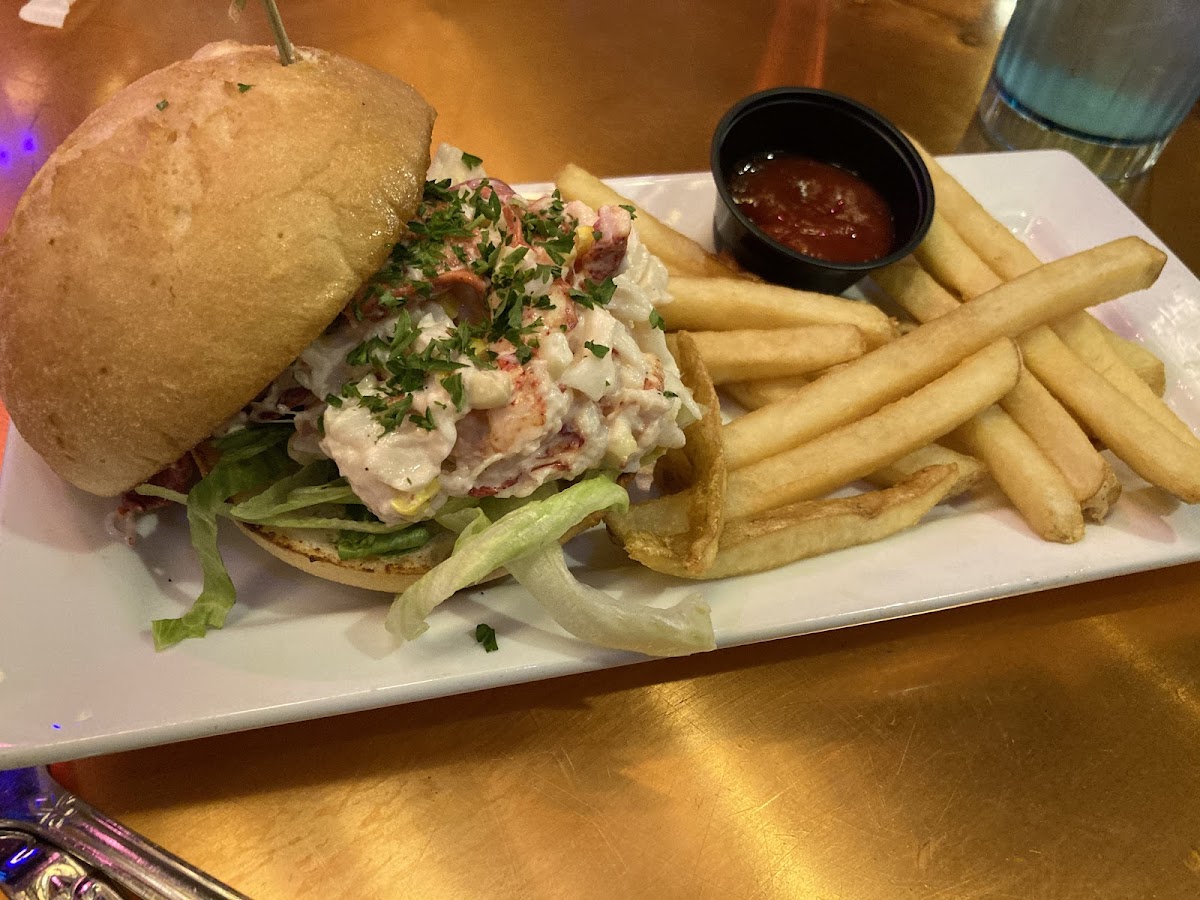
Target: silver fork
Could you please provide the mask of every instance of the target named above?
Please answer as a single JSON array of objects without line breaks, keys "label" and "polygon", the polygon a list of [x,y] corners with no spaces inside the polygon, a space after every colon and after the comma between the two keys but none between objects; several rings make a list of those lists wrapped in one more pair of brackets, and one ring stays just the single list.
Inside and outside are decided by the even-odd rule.
[{"label": "silver fork", "polygon": [[62,787],[43,766],[0,772],[0,894],[23,900],[124,900],[131,894],[140,900],[249,900],[244,896],[98,811]]}]

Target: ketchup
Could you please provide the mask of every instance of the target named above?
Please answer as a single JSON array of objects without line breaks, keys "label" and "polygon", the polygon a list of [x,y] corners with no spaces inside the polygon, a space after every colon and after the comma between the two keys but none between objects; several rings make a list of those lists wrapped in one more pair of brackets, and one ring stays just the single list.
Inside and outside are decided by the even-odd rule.
[{"label": "ketchup", "polygon": [[878,191],[858,176],[841,168],[799,155],[772,153],[754,157],[739,165],[730,182],[731,195],[741,212],[769,236],[803,254],[832,262],[845,263],[867,262],[887,255],[893,247],[894,228],[891,210]]}]

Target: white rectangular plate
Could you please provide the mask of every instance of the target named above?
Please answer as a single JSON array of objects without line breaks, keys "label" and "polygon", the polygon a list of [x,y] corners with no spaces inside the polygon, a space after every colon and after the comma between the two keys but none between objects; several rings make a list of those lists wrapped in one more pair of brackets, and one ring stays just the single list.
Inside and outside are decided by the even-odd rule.
[{"label": "white rectangular plate", "polygon": [[[108,537],[103,522],[113,503],[88,496],[60,482],[13,431],[0,479],[0,768],[69,759],[638,662],[636,655],[588,647],[565,635],[512,583],[464,593],[434,612],[427,635],[397,650],[382,626],[388,597],[311,580],[262,554],[231,529],[223,540],[240,599],[224,630],[156,654],[147,628],[152,618],[180,614],[198,590],[198,574],[181,516],[165,515],[154,533],[133,549]],[[719,644],[729,646],[875,621],[1200,559],[1200,509],[1184,507],[1122,470],[1126,492],[1106,525],[1089,527],[1083,542],[1069,547],[1040,541],[1002,503],[983,501],[939,507],[921,526],[874,545],[850,549],[759,575],[700,585],[685,584],[630,565],[599,533],[585,535],[570,546],[582,580],[638,602],[668,603],[699,588],[711,603]],[[945,166],[1046,259],[1130,233],[1162,245],[1090,172],[1066,154],[1044,152],[947,158]],[[1172,256],[1155,287],[1104,306],[1097,314],[1120,333],[1143,342],[1168,363],[1168,402],[1193,426],[1200,421],[1200,283]],[[696,239],[708,243],[714,190],[708,174],[619,179],[616,188]],[[482,621],[496,628],[501,651],[487,654],[473,640],[474,627]]]}]

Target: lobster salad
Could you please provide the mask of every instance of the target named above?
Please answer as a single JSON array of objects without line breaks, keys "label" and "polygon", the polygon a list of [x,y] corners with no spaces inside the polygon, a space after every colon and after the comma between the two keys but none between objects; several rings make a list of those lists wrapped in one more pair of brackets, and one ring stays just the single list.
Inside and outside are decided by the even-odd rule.
[{"label": "lobster salad", "polygon": [[[668,609],[628,607],[577,581],[567,569],[559,539],[594,513],[628,504],[624,482],[648,486],[655,462],[666,450],[684,445],[684,428],[702,415],[673,360],[656,306],[669,302],[666,268],[640,244],[632,207],[590,207],[554,194],[530,200],[485,173],[479,159],[444,144],[434,156],[420,207],[382,268],[362,286],[335,322],[213,438],[225,462],[260,467],[267,458],[278,460],[275,483],[245,501],[230,505],[223,489],[219,513],[253,523],[327,537],[345,561],[413,552],[445,529],[457,534],[453,553],[396,598],[386,624],[401,640],[414,638],[426,628],[425,618],[438,603],[503,566],[569,631],[594,643],[657,654],[684,653],[713,646],[707,605],[692,597]],[[154,623],[160,646],[197,634],[196,607],[184,617]],[[177,492],[148,485],[138,491],[179,500]],[[205,594],[212,586],[210,558],[205,563]]]}]

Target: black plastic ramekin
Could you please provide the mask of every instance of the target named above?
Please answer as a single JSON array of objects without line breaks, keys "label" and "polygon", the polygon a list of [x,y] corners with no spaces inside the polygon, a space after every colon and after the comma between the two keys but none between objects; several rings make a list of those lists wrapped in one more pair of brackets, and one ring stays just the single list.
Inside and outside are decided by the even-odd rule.
[{"label": "black plastic ramekin", "polygon": [[[718,250],[730,253],[739,264],[771,282],[824,293],[839,294],[873,271],[910,254],[927,232],[934,213],[934,191],[927,168],[915,148],[902,132],[878,113],[849,98],[825,90],[797,87],[781,87],[760,92],[742,99],[723,116],[714,133],[711,150],[711,167],[719,195],[714,214],[714,239]],[[729,181],[744,161],[765,153],[795,153],[837,166],[862,178],[880,192],[892,211],[895,233],[892,250],[881,258],[859,263],[832,262],[800,253],[765,234],[738,209],[730,194]]]}]

